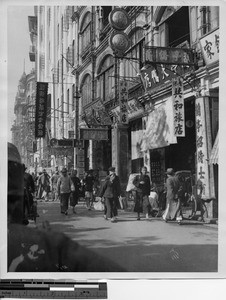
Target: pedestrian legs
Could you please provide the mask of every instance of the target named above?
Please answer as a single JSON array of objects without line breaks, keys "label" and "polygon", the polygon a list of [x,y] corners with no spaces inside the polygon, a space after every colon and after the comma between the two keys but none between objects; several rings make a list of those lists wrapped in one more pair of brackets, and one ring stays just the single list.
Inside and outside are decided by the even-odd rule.
[{"label": "pedestrian legs", "polygon": [[86,205],[88,210],[91,210],[92,200],[93,195],[92,192],[86,191],[85,193],[85,197]]},{"label": "pedestrian legs", "polygon": [[66,216],[68,213],[68,205],[70,193],[63,193],[60,195],[61,197],[60,196],[61,200],[61,213],[64,213]]},{"label": "pedestrian legs", "polygon": [[112,198],[106,198],[107,216],[106,214],[107,219],[108,218],[112,220],[110,221],[115,221],[115,217],[114,204],[114,199]]},{"label": "pedestrian legs", "polygon": [[145,215],[147,220],[149,217],[149,200],[147,195],[146,195],[144,196],[143,197],[143,212]]}]

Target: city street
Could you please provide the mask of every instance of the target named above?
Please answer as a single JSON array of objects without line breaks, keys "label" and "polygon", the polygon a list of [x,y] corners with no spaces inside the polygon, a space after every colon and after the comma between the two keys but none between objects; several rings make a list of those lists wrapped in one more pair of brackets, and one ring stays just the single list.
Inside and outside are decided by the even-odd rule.
[{"label": "city street", "polygon": [[116,223],[112,223],[103,218],[103,212],[92,210],[88,211],[83,201],[76,206],[77,213],[73,215],[71,207],[67,216],[60,213],[60,203],[51,201],[47,202],[40,202],[38,199],[38,212],[40,216],[37,219],[36,226],[41,228],[43,221],[49,221],[52,230],[63,233],[79,243],[105,257],[110,258],[129,272],[216,272],[218,261],[218,230],[217,225],[209,225],[196,221],[183,221],[182,225],[172,222],[165,223],[159,218],[154,218],[147,220],[143,218],[138,222],[135,213],[123,210],[119,210],[119,215]]}]

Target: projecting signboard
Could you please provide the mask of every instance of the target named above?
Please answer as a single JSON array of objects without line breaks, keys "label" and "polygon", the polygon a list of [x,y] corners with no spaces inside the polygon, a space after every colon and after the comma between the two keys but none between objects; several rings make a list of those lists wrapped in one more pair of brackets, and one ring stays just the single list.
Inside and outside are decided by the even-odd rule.
[{"label": "projecting signboard", "polygon": [[80,139],[85,140],[108,140],[108,129],[96,128],[81,128],[80,131]]},{"label": "projecting signboard", "polygon": [[152,63],[176,65],[194,65],[194,55],[191,49],[184,48],[156,47],[149,46],[145,46],[144,57],[144,63]]},{"label": "projecting signboard", "polygon": [[200,41],[201,47],[205,62],[208,65],[219,60],[219,29],[218,29],[214,31],[200,39]]}]

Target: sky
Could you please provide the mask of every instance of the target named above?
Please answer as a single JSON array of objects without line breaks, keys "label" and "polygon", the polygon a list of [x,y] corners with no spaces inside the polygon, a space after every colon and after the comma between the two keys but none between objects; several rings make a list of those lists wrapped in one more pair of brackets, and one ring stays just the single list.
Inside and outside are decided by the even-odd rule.
[{"label": "sky", "polygon": [[10,129],[14,119],[15,119],[14,110],[14,105],[19,81],[25,69],[25,74],[29,74],[31,70],[34,66],[34,62],[30,62],[29,55],[29,48],[31,44],[29,31],[28,20],[28,16],[34,16],[34,6],[8,6],[7,17],[7,40],[8,38],[7,47],[8,45],[7,54],[8,58],[7,63],[7,67],[8,75],[7,79],[8,87],[8,142],[11,138],[11,133]]}]

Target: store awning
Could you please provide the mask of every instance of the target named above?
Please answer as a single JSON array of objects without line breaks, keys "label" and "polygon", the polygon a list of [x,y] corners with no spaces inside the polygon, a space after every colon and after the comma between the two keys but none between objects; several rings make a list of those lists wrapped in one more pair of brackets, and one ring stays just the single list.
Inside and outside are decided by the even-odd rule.
[{"label": "store awning", "polygon": [[209,164],[218,164],[218,158],[219,142],[219,134],[217,134],[212,150],[210,155]]}]

